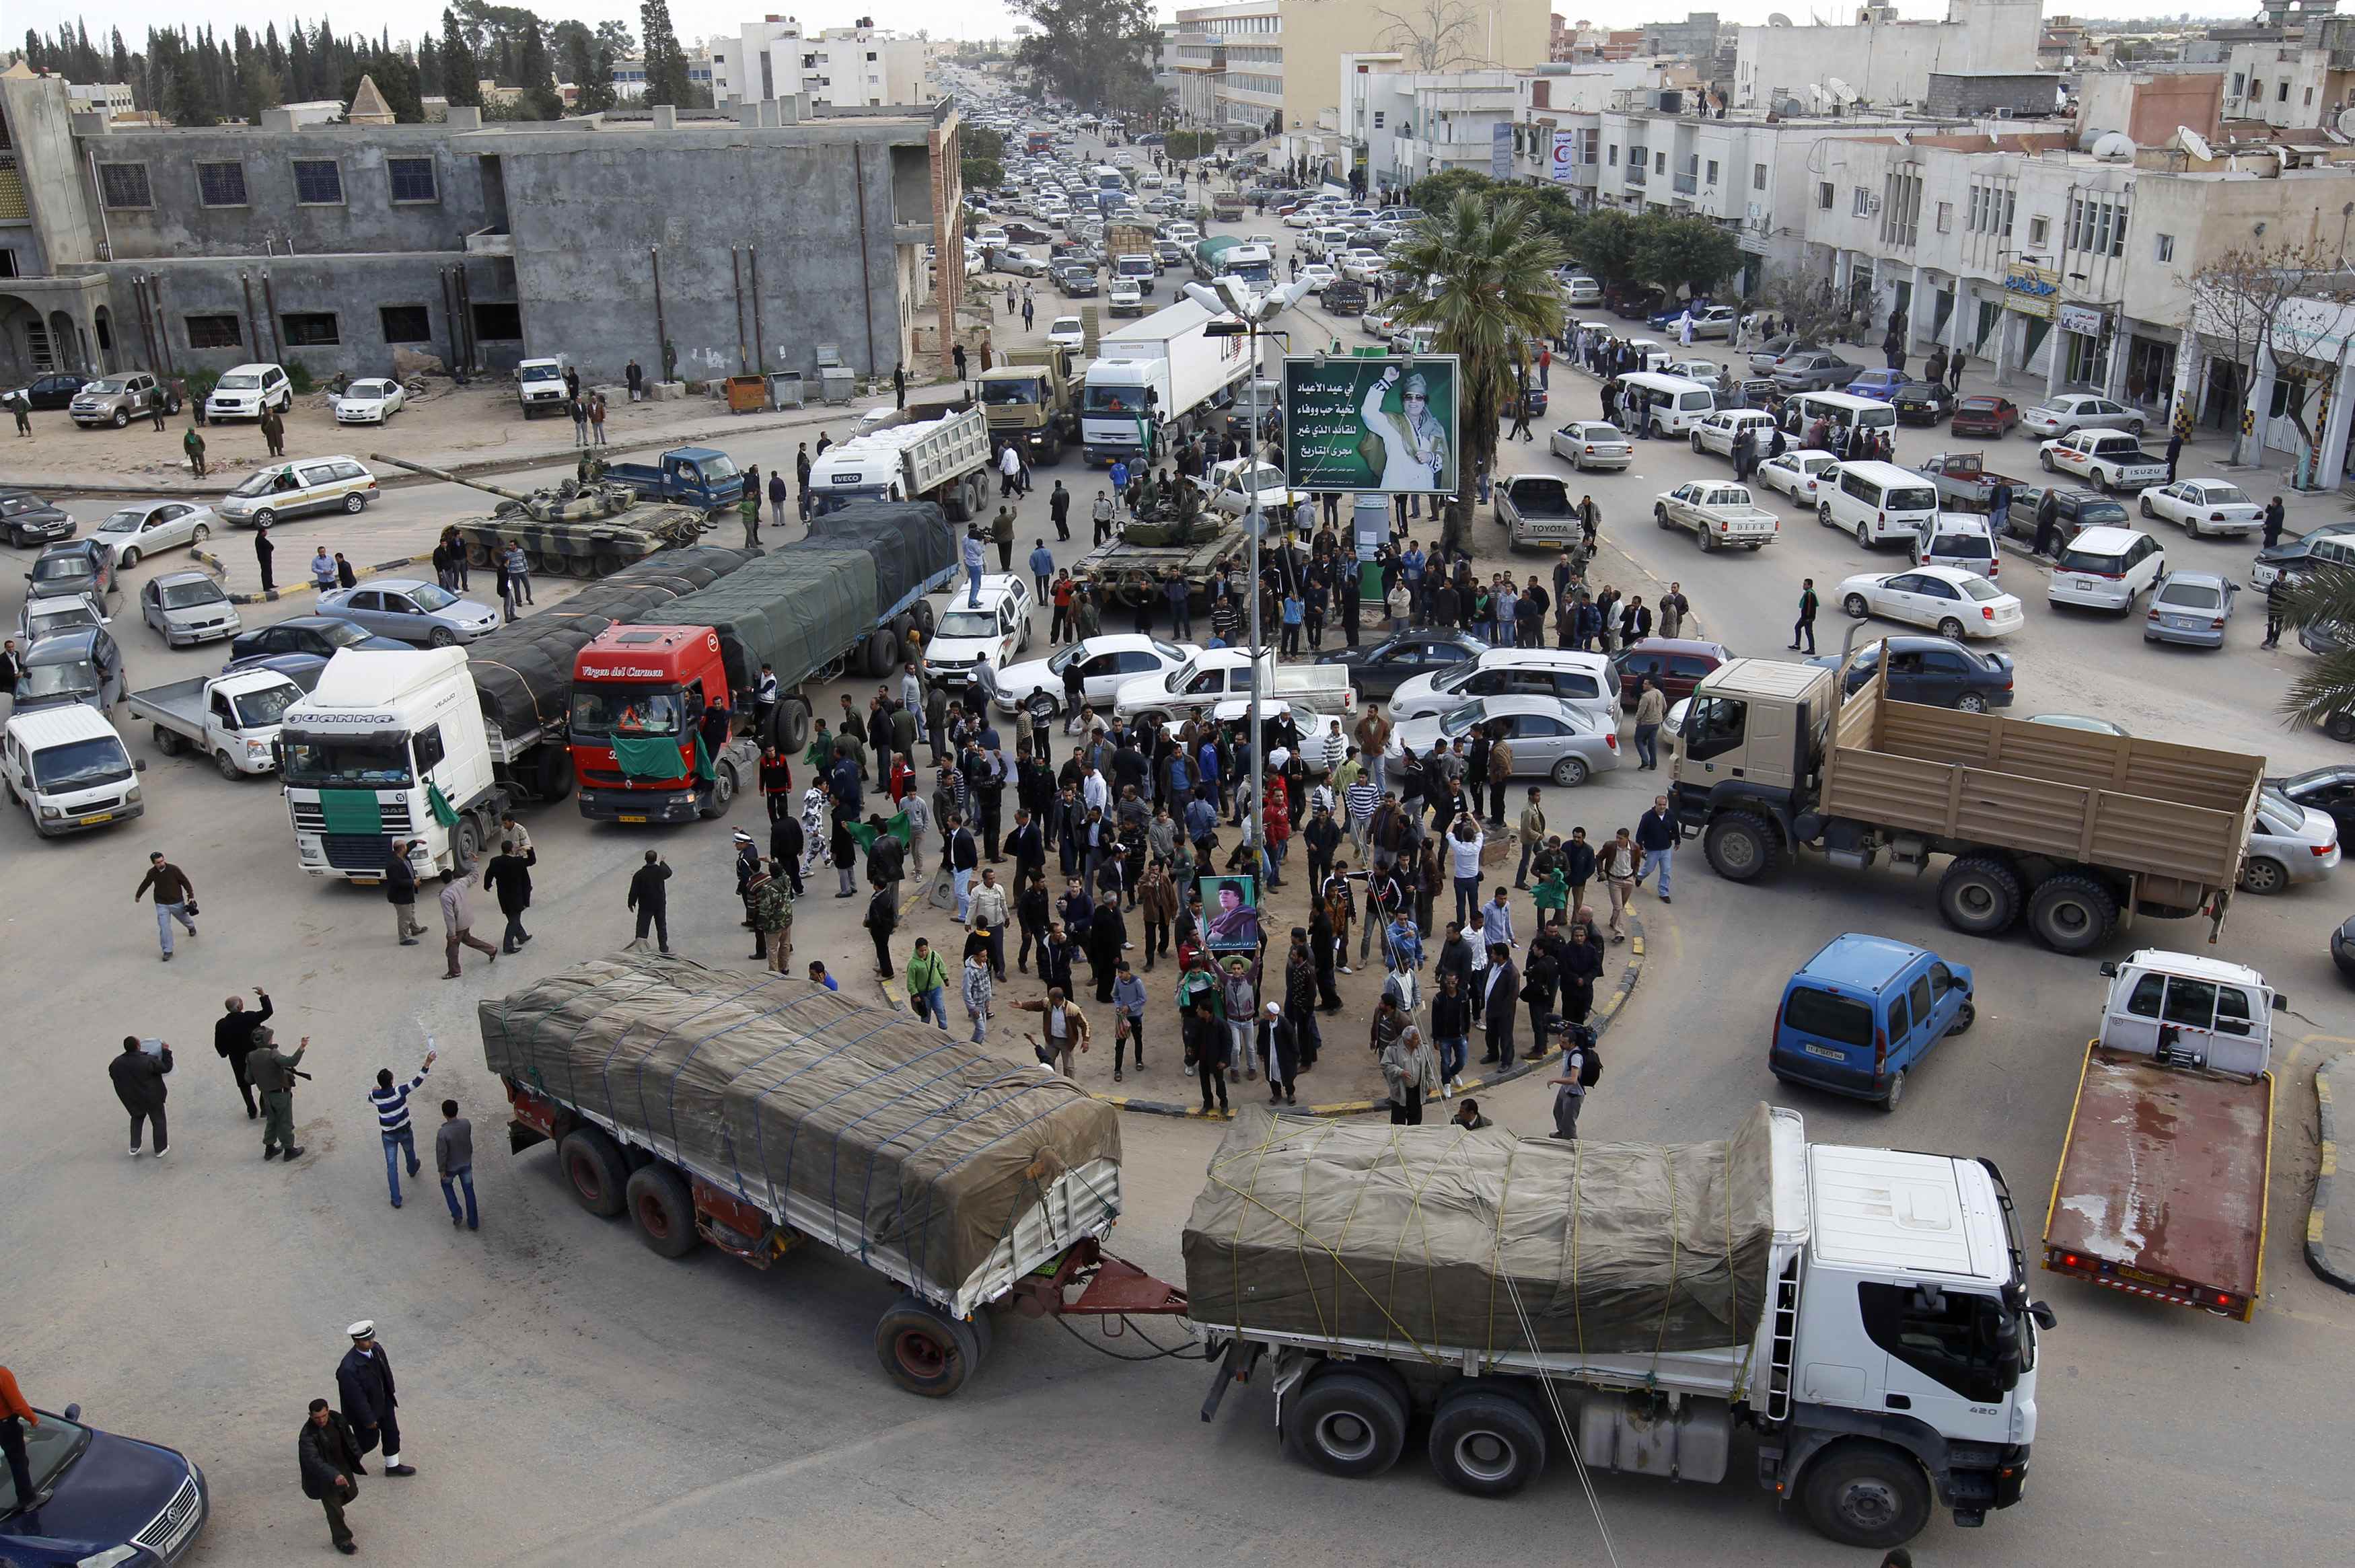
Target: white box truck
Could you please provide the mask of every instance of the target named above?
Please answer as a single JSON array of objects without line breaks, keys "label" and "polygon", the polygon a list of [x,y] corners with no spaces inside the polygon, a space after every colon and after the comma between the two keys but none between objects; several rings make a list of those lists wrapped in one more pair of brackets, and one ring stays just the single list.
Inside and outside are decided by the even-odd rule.
[{"label": "white box truck", "polygon": [[423,844],[410,861],[421,879],[441,870],[471,867],[512,800],[496,781],[480,703],[463,647],[402,652],[338,651],[309,695],[284,711],[280,732],[281,773],[304,871],[364,885],[380,883],[392,843],[415,839]]},{"label": "white box truck", "polygon": [[809,482],[815,512],[824,514],[858,502],[935,502],[952,523],[981,516],[986,504],[992,444],[986,414],[975,403],[964,402],[913,406],[844,443],[830,448],[813,462]]},{"label": "white box truck", "polygon": [[1187,299],[1103,335],[1098,356],[1086,370],[1082,407],[1082,439],[1084,460],[1092,466],[1138,457],[1149,429],[1157,434],[1179,426],[1188,431],[1204,413],[1231,400],[1236,387],[1249,379],[1252,372],[1248,338],[1242,334],[1213,336],[1208,330],[1213,320],[1232,321]]}]

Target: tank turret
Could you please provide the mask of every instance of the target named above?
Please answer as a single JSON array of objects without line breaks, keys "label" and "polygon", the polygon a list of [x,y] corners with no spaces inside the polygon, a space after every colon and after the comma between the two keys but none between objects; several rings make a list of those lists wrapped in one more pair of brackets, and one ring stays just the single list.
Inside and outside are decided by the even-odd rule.
[{"label": "tank turret", "polygon": [[555,486],[519,492],[380,453],[370,453],[371,460],[500,498],[490,514],[455,518],[452,523],[466,544],[471,566],[488,568],[494,551],[519,543],[532,571],[584,577],[602,577],[658,551],[691,543],[712,525],[698,506],[644,502],[633,487],[618,481],[567,479]]}]

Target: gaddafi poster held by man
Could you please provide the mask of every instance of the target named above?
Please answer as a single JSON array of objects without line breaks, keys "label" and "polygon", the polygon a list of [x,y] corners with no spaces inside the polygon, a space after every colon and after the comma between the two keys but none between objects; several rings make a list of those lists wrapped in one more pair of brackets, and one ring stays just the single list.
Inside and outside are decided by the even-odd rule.
[{"label": "gaddafi poster held by man", "polygon": [[1455,355],[1337,357],[1288,356],[1284,363],[1284,463],[1290,485],[1309,491],[1453,493],[1458,485],[1458,360]]}]

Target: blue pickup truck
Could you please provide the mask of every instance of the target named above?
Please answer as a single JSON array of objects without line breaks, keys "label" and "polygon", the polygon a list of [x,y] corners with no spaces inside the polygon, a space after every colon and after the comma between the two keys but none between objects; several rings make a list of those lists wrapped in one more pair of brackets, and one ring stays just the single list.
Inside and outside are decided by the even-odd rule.
[{"label": "blue pickup truck", "polygon": [[742,499],[743,474],[730,458],[718,450],[701,447],[680,447],[663,453],[656,463],[613,463],[606,465],[606,479],[631,486],[645,500],[694,504],[710,513],[734,509]]},{"label": "blue pickup truck", "polygon": [[96,1430],[81,1421],[80,1405],[69,1404],[61,1414],[42,1411],[25,1435],[33,1499],[17,1498],[12,1476],[0,1469],[0,1561],[16,1568],[88,1568],[93,1564],[156,1568],[180,1562],[201,1531],[209,1513],[209,1492],[203,1475],[186,1457],[170,1448]]}]

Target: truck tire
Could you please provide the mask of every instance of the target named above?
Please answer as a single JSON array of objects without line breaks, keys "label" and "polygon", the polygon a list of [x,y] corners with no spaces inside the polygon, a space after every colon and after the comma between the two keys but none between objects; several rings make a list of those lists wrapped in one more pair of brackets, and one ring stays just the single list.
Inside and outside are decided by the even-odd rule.
[{"label": "truck tire", "polygon": [[159,724],[153,727],[152,738],[158,752],[167,758],[176,757],[180,753],[183,744],[182,737],[175,732]]},{"label": "truck tire", "polygon": [[1738,883],[1756,880],[1771,869],[1780,851],[1776,832],[1766,820],[1753,812],[1736,810],[1719,816],[1710,822],[1703,841],[1704,853],[1714,871],[1722,878]]},{"label": "truck tire", "polygon": [[577,1202],[587,1211],[601,1217],[614,1217],[623,1213],[629,1172],[627,1163],[613,1139],[600,1128],[585,1126],[567,1134],[559,1147],[559,1168]]},{"label": "truck tire", "polygon": [[1427,1450],[1433,1470],[1450,1487],[1480,1497],[1504,1497],[1517,1492],[1542,1475],[1548,1457],[1544,1426],[1520,1400],[1469,1382],[1459,1384],[1442,1401],[1430,1425]]},{"label": "truck tire", "polygon": [[1906,1069],[1900,1068],[1891,1076],[1888,1086],[1881,1097],[1874,1103],[1883,1114],[1893,1112],[1897,1109],[1903,1095],[1907,1075]]},{"label": "truck tire", "polygon": [[978,1319],[972,1322],[958,1320],[913,1295],[905,1295],[878,1320],[874,1343],[885,1373],[902,1389],[925,1397],[944,1398],[956,1393],[977,1369],[985,1354],[985,1330]]},{"label": "truck tire", "polygon": [[2325,733],[2331,738],[2343,743],[2355,742],[2355,709],[2333,713],[2324,723]]},{"label": "truck tire", "polygon": [[1284,1438],[1308,1464],[1328,1474],[1351,1478],[1377,1476],[1391,1467],[1403,1450],[1408,1411],[1406,1403],[1389,1383],[1354,1370],[1329,1372],[1315,1379],[1287,1403],[1283,1420]]},{"label": "truck tire", "polygon": [[457,826],[456,856],[457,868],[463,874],[476,863],[484,835],[481,825],[471,812],[462,817]]},{"label": "truck tire", "polygon": [[731,761],[722,760],[715,763],[711,785],[704,803],[698,807],[698,816],[704,820],[715,820],[725,815],[732,803],[739,783],[735,766]]},{"label": "truck tire", "polygon": [[561,801],[571,792],[576,781],[574,768],[568,748],[551,746],[543,747],[536,770],[536,791],[542,804]]},{"label": "truck tire", "polygon": [[691,1192],[687,1181],[670,1166],[652,1162],[631,1173],[624,1187],[626,1205],[646,1245],[660,1255],[674,1259],[687,1256],[699,1243]]},{"label": "truck tire", "polygon": [[1664,531],[1668,530],[1671,527],[1664,504],[1656,503],[1655,510],[1656,524]]},{"label": "truck tire", "polygon": [[772,722],[772,738],[779,750],[790,757],[800,755],[807,744],[811,715],[807,704],[798,697],[786,697],[780,701]]},{"label": "truck tire", "polygon": [[1941,914],[1951,928],[1974,936],[1995,937],[2009,928],[2019,916],[2024,894],[2020,879],[2009,864],[1988,856],[1970,856],[1954,860],[1942,878],[1936,894]]},{"label": "truck tire", "polygon": [[898,664],[899,639],[896,634],[888,630],[878,630],[867,639],[863,650],[864,670],[868,678],[880,679],[888,675]]},{"label": "truck tire", "polygon": [[932,638],[936,622],[935,612],[929,599],[919,599],[911,611],[917,629],[927,642]]},{"label": "truck tire", "polygon": [[1902,1452],[1875,1442],[1850,1439],[1830,1446],[1809,1467],[1802,1486],[1802,1502],[1811,1524],[1824,1537],[1844,1545],[1884,1551],[1912,1539],[1926,1525],[1934,1497],[1929,1482],[1918,1463]]},{"label": "truck tire", "polygon": [[2041,942],[2056,951],[2068,954],[2086,952],[2106,939],[2115,928],[2118,914],[2116,899],[2093,877],[2065,873],[2044,881],[2030,896],[2028,908],[2029,928]]}]

